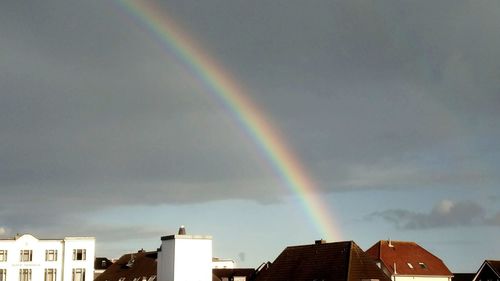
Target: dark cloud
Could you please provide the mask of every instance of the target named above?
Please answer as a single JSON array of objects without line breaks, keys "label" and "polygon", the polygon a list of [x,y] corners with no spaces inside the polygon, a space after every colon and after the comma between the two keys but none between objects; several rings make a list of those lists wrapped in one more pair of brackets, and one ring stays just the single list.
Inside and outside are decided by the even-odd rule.
[{"label": "dark cloud", "polygon": [[[237,79],[284,136],[322,190],[329,192],[341,190],[449,186],[482,188],[498,184],[499,97],[500,51],[498,2],[470,3],[466,1],[401,3],[397,1],[271,1],[217,1],[164,1],[160,4],[216,59]],[[23,213],[23,223],[33,226],[75,220],[80,212],[129,204],[183,204],[230,199],[249,199],[264,203],[277,202],[288,192],[263,155],[234,120],[210,95],[206,87],[127,14],[109,1],[74,1],[50,0],[41,2],[10,1],[0,4],[0,83],[1,87],[0,102],[0,217],[6,229],[22,229],[18,213]],[[425,215],[399,211],[384,215],[388,220],[402,218],[417,223],[415,227],[434,226]],[[486,221],[480,210],[458,204],[453,214],[462,209],[472,212],[453,224]]]},{"label": "dark cloud", "polygon": [[442,200],[428,213],[415,212],[401,209],[393,209],[375,212],[369,215],[368,219],[380,218],[389,222],[402,229],[425,229],[462,226],[500,226],[500,213],[490,217],[483,206],[475,202],[469,201],[461,201],[455,202],[448,200]]}]

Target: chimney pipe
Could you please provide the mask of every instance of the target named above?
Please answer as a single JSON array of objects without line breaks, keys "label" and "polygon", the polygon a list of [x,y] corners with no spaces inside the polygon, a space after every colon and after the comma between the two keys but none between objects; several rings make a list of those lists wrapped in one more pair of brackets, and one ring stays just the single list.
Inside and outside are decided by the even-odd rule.
[{"label": "chimney pipe", "polygon": [[181,235],[186,235],[186,230],[184,226],[185,225],[181,225],[178,231],[178,234]]},{"label": "chimney pipe", "polygon": [[322,239],[318,240],[315,240],[315,245],[325,244],[326,242],[326,240]]}]

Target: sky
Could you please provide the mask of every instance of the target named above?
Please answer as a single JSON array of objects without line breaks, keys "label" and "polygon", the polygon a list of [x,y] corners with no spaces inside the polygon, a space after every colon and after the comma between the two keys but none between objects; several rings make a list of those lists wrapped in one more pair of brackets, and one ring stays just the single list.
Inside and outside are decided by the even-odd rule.
[{"label": "sky", "polygon": [[453,272],[475,272],[485,259],[500,259],[500,16],[500,1],[378,1],[356,0],[347,1],[139,0],[147,5],[154,4],[159,15],[168,19],[226,72],[256,107],[258,113],[283,139],[282,143],[300,163],[304,174],[315,184],[315,194],[326,207],[323,214],[336,228],[336,237],[324,237],[316,216],[308,211],[314,202],[305,201],[302,194],[291,189],[236,115],[215,98],[212,91],[191,66],[119,0],[48,0],[44,1],[2,1],[0,11],[0,237],[11,237],[17,233],[30,233],[39,238],[78,236],[96,236],[96,255],[114,258],[140,249],[155,250],[160,244],[160,237],[175,233],[182,224],[190,234],[213,235],[214,256],[235,260],[241,267],[256,267],[266,261],[273,261],[287,245],[309,244],[321,237],[330,241],[353,240],[365,250],[378,241],[388,239],[416,242],[442,259]]}]

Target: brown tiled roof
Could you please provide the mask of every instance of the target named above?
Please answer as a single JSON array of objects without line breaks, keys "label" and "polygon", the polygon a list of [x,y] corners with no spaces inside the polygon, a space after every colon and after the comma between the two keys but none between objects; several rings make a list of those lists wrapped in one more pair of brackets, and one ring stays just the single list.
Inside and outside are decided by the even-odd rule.
[{"label": "brown tiled roof", "polygon": [[414,242],[394,241],[383,241],[378,242],[369,249],[366,252],[376,259],[382,262],[384,268],[388,270],[393,276],[396,270],[396,275],[423,276],[452,276],[452,274],[443,262],[443,261]]},{"label": "brown tiled roof", "polygon": [[453,273],[452,281],[472,281],[474,279],[475,273]]},{"label": "brown tiled roof", "polygon": [[246,280],[252,280],[255,274],[255,269],[251,268],[218,268],[212,270],[213,275],[217,276],[220,280],[224,277],[228,278],[228,281],[237,276],[240,277],[246,277]]},{"label": "brown tiled roof", "polygon": [[140,251],[136,253],[128,254],[123,255],[119,260],[115,262],[109,267],[103,273],[97,277],[94,281],[118,281],[120,278],[125,277],[125,281],[130,281],[137,277],[144,277],[148,278],[153,275],[156,275],[157,271],[157,251],[149,252]]},{"label": "brown tiled roof", "polygon": [[485,262],[487,263],[496,274],[498,276],[500,276],[500,260],[486,260]]},{"label": "brown tiled roof", "polygon": [[367,255],[352,241],[345,241],[347,242],[322,243],[307,245],[287,247],[268,268],[256,277],[256,281],[359,281],[363,279],[377,279],[381,281],[391,281],[377,266],[372,258]]}]

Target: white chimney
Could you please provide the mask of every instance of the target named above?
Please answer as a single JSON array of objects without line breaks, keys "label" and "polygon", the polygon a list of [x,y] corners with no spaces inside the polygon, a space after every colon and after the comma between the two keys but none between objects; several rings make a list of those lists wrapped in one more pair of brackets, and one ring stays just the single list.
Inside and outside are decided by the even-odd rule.
[{"label": "white chimney", "polygon": [[161,246],[158,250],[157,269],[157,281],[212,281],[212,236],[190,235],[186,234],[185,227],[180,228],[178,234],[161,237]]}]

